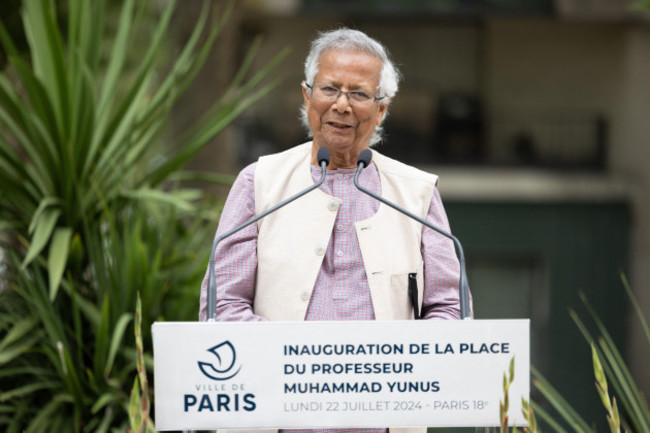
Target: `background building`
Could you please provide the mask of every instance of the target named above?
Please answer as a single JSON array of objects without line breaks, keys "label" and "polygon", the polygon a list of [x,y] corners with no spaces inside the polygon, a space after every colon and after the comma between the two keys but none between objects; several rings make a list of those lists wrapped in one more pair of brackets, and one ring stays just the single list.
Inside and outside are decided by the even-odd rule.
[{"label": "background building", "polygon": [[[589,347],[568,314],[568,308],[582,309],[579,293],[583,291],[625,353],[640,386],[650,392],[649,345],[628,303],[618,272],[625,272],[645,313],[650,312],[650,202],[649,197],[650,129],[650,29],[646,13],[632,9],[630,2],[597,0],[580,2],[569,0],[487,1],[397,1],[253,0],[239,2],[212,60],[178,112],[177,123],[192,117],[192,108],[206,106],[233,74],[231,65],[239,62],[257,35],[263,35],[263,49],[256,61],[259,67],[287,45],[293,50],[280,66],[281,84],[270,96],[262,100],[195,162],[195,167],[233,173],[262,154],[287,148],[306,140],[297,115],[301,103],[302,62],[317,31],[347,26],[362,30],[386,44],[405,77],[386,122],[387,140],[377,150],[441,175],[440,188],[453,231],[464,244],[477,318],[531,317],[533,362],[589,421],[604,416],[594,389]],[[198,2],[187,2],[188,17],[198,11]],[[182,33],[184,16],[176,17]]]}]

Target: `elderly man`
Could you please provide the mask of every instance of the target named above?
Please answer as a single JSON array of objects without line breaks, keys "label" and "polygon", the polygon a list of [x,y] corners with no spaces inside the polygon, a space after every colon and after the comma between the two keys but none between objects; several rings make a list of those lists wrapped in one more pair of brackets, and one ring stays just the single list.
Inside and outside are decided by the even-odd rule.
[{"label": "elderly man", "polygon": [[[458,286],[459,268],[452,242],[359,191],[353,183],[359,153],[380,140],[381,125],[398,87],[398,74],[381,44],[358,30],[340,29],[320,34],[312,44],[305,66],[303,121],[307,124],[313,140],[275,155],[264,156],[241,172],[232,188],[223,211],[217,234],[224,233],[315,182],[321,174],[316,157],[319,147],[327,147],[331,156],[324,183],[317,189],[221,242],[216,252],[214,267],[218,290],[216,310],[218,320],[367,320],[412,319],[414,308],[408,294],[409,274],[415,274],[419,291],[418,302],[424,319],[460,319]],[[448,223],[437,189],[437,177],[385,157],[375,151],[372,162],[360,175],[361,184],[441,228],[448,230]],[[204,321],[206,313],[206,284],[204,280],[200,316]]]}]

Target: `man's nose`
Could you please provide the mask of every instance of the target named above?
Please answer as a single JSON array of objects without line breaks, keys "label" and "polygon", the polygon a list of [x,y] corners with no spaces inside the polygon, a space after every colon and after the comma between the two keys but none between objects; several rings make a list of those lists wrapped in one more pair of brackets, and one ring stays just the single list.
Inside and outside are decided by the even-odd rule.
[{"label": "man's nose", "polygon": [[337,111],[343,112],[349,109],[350,107],[349,98],[347,93],[341,92],[340,92],[336,100],[334,101],[333,106]]}]

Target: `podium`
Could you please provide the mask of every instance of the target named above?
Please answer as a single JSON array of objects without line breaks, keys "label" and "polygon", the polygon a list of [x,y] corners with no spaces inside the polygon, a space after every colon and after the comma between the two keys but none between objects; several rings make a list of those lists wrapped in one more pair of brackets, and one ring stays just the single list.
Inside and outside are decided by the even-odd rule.
[{"label": "podium", "polygon": [[515,360],[515,379],[510,387],[510,423],[519,426],[528,425],[521,413],[521,398],[529,399],[529,319],[515,320],[296,322],[159,322],[153,325],[154,373],[156,428],[161,431],[182,430],[281,428],[404,427],[479,427],[499,425],[499,400],[503,400],[503,378],[513,356]]}]

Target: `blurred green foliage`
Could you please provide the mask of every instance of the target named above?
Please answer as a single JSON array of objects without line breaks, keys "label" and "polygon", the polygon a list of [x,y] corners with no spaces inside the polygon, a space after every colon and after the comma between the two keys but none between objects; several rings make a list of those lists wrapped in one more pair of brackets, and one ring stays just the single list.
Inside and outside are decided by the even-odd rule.
[{"label": "blurred green foliage", "polygon": [[[622,430],[629,432],[650,432],[650,406],[631,373],[624,358],[602,320],[594,309],[585,295],[580,295],[587,312],[589,323],[574,310],[570,311],[571,316],[591,348],[595,385],[599,397],[605,409],[604,417],[611,432],[618,432]],[[593,418],[590,423],[572,407],[571,403],[564,398],[537,370],[533,369],[534,380],[533,384],[543,398],[533,404],[535,410],[539,416],[553,431],[562,432],[573,431],[581,433],[593,433],[597,431]],[[632,291],[626,278],[622,275],[623,285],[631,301],[632,306],[643,330],[648,344],[650,345],[650,328],[641,308]],[[612,397],[610,401],[610,390]]]},{"label": "blurred green foliage", "polygon": [[[208,178],[205,174],[182,171],[182,167],[233,120],[276,85],[266,78],[286,53],[281,53],[257,73],[248,70],[260,44],[257,40],[227,90],[172,147],[163,134],[173,106],[198,73],[226,22],[233,4],[214,11],[206,1],[191,34],[167,68],[164,53],[175,1],[166,2],[155,20],[142,20],[152,2],[128,0],[118,3],[116,24],[107,19],[113,13],[104,0],[25,0],[20,3],[26,49],[19,48],[2,14],[0,38],[8,62],[0,75],[0,252],[4,290],[0,285],[0,430],[8,432],[91,432],[125,431],[129,421],[129,399],[138,370],[132,329],[136,300],[141,295],[144,348],[150,347],[150,324],[157,320],[197,320],[199,285],[208,260],[209,245],[216,223],[215,205],[198,189],[187,188],[180,180]],[[136,35],[148,34],[136,64],[131,63]],[[145,349],[141,358],[150,364],[151,353]],[[155,22],[154,29],[141,26]]]}]

